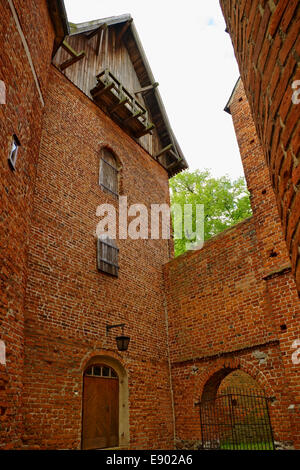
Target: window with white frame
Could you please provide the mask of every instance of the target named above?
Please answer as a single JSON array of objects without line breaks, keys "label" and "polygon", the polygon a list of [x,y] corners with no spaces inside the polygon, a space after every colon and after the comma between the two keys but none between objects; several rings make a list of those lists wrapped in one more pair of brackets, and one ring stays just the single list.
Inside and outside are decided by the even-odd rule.
[{"label": "window with white frame", "polygon": [[8,158],[9,164],[13,170],[15,170],[17,157],[19,146],[20,148],[20,143],[16,135],[13,135],[12,143],[9,156]]}]

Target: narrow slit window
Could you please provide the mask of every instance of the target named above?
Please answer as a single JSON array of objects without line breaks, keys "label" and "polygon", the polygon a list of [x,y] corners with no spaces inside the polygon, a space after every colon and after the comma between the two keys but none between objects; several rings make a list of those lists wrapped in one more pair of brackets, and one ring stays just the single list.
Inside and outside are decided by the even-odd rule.
[{"label": "narrow slit window", "polygon": [[107,236],[100,236],[97,241],[97,262],[98,270],[112,275],[118,277],[119,266],[118,261],[118,254],[119,250],[116,244],[115,240],[113,240]]},{"label": "narrow slit window", "polygon": [[118,165],[116,159],[112,153],[107,149],[102,149],[102,155],[100,161],[100,174],[99,183],[102,189],[107,192],[118,198],[119,192],[118,183],[119,179],[118,174]]},{"label": "narrow slit window", "polygon": [[10,152],[8,159],[9,164],[12,169],[15,170],[17,157],[19,146],[20,148],[20,143],[16,135],[13,135],[12,144]]}]

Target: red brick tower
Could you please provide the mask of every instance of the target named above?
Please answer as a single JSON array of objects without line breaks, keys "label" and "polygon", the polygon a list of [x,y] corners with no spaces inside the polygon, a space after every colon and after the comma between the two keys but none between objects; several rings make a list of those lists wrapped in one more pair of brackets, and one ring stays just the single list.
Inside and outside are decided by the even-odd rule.
[{"label": "red brick tower", "polygon": [[272,185],[274,189],[284,234],[292,264],[292,270],[297,280],[298,291],[300,291],[300,252],[299,248],[300,232],[300,197],[299,184],[300,180],[299,151],[300,119],[299,86],[300,72],[299,64],[300,46],[299,32],[300,8],[299,0],[252,0],[220,0],[228,31],[231,37],[237,60],[259,139],[262,146],[271,177]]}]

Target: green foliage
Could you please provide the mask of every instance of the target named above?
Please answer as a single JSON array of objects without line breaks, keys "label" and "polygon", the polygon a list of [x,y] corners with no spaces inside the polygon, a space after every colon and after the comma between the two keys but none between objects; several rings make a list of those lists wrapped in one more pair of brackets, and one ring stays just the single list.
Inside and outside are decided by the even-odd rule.
[{"label": "green foliage", "polygon": [[270,442],[250,442],[246,443],[242,442],[239,442],[235,444],[228,442],[229,443],[224,442],[220,444],[220,449],[225,450],[275,450],[274,445],[272,441],[268,441]]},{"label": "green foliage", "polygon": [[[200,169],[193,172],[185,171],[177,175],[170,180],[171,198],[171,205],[178,204],[182,207],[186,204],[192,204],[193,208],[198,204],[204,204],[204,240],[206,240],[248,217],[252,215],[249,194],[243,176],[233,181],[227,176],[219,178],[213,178],[209,170],[200,171]],[[175,246],[175,256],[182,254],[186,249],[186,245],[187,239],[183,232],[183,238],[178,240],[174,240]],[[193,230],[195,230],[196,220],[196,213],[193,209]]]}]

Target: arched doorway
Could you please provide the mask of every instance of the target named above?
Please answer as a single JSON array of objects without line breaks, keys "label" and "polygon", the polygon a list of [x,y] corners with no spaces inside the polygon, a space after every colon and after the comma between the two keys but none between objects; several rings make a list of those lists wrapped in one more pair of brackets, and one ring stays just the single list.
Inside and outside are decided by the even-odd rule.
[{"label": "arched doorway", "polygon": [[97,449],[115,447],[119,447],[119,378],[117,372],[111,367],[105,364],[98,363],[89,366],[84,370],[83,385],[83,407],[82,430],[82,449]]},{"label": "arched doorway", "polygon": [[273,435],[270,420],[268,405],[269,400],[260,386],[249,374],[241,370],[224,367],[212,375],[204,384],[200,406],[201,437],[203,448],[210,449],[243,450],[274,450],[274,445]]}]

